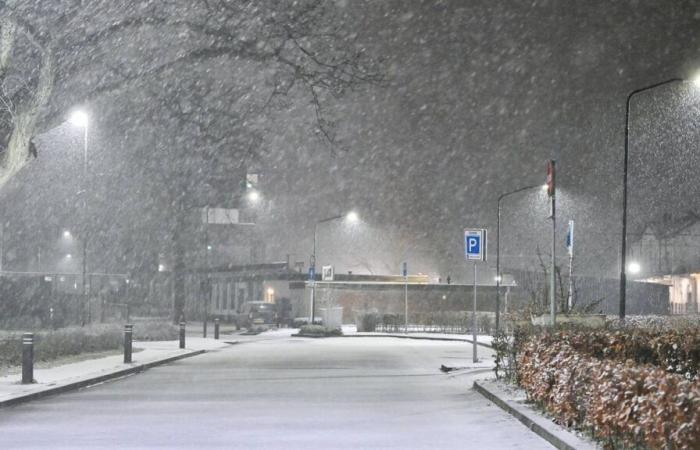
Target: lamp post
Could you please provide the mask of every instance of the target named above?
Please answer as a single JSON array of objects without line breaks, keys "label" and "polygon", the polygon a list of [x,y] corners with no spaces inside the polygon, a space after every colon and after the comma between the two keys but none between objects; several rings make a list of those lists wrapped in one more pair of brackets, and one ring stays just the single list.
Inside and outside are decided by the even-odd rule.
[{"label": "lamp post", "polygon": [[[348,222],[353,223],[357,222],[359,218],[356,212],[352,211],[344,215],[338,215],[330,217],[317,221],[314,226],[313,245],[313,252],[311,258],[311,267],[314,278],[316,273],[316,260],[317,238],[318,225],[345,217]],[[315,293],[316,285],[315,280],[312,280],[311,305],[311,324],[313,324],[315,319]]]},{"label": "lamp post", "polygon": [[496,330],[499,330],[500,316],[500,287],[502,279],[502,275],[500,269],[500,239],[501,233],[500,229],[501,215],[501,201],[508,196],[528,190],[542,187],[541,183],[537,185],[531,185],[501,194],[498,198],[497,204],[498,208],[497,213],[497,246],[496,264],[497,268],[496,283],[497,287],[496,292],[497,296],[496,297]]},{"label": "lamp post", "polygon": [[[619,319],[624,320],[626,312],[626,278],[627,269],[626,265],[627,235],[628,171],[629,141],[629,126],[630,106],[632,98],[638,94],[665,85],[675,83],[686,83],[690,81],[679,78],[673,78],[653,84],[634,90],[628,94],[626,102],[625,121],[624,149],[623,170],[622,226],[620,257],[620,284],[619,307]],[[692,81],[696,86],[700,85],[700,77]]]},{"label": "lamp post", "polygon": [[72,124],[83,128],[84,132],[83,149],[83,169],[81,190],[83,195],[82,210],[84,229],[82,239],[82,284],[83,306],[88,305],[88,321],[90,320],[89,313],[89,302],[87,288],[88,288],[86,280],[87,274],[87,250],[88,240],[87,223],[88,219],[87,212],[87,184],[88,162],[88,117],[86,113],[82,111],[75,111],[69,120]]}]

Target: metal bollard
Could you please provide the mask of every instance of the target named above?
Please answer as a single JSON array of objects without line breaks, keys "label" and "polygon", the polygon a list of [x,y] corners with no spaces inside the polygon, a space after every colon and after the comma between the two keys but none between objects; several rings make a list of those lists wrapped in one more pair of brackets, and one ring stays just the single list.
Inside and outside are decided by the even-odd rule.
[{"label": "metal bollard", "polygon": [[124,363],[132,363],[132,347],[133,329],[133,325],[129,324],[124,325]]},{"label": "metal bollard", "polygon": [[179,340],[179,348],[184,350],[185,346],[185,323],[183,320],[181,323],[180,321]]},{"label": "metal bollard", "polygon": [[214,322],[214,339],[218,340],[219,339],[220,329],[219,319],[215,317]]},{"label": "metal bollard", "polygon": [[33,372],[34,352],[34,333],[24,333],[22,341],[22,384],[30,384],[34,382]]},{"label": "metal bollard", "polygon": [[207,321],[206,316],[203,322],[203,338],[206,338],[207,336]]}]

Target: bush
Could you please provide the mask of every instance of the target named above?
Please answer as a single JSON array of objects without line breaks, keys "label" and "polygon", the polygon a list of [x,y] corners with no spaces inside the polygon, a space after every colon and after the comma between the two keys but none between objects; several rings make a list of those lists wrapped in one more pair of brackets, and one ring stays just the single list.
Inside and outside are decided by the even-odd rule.
[{"label": "bush", "polygon": [[377,325],[380,321],[379,315],[375,313],[366,313],[360,315],[357,320],[358,326],[358,331],[365,332],[372,332],[376,331]]},{"label": "bush", "polygon": [[303,325],[300,330],[299,335],[304,336],[325,337],[342,336],[342,331],[338,328],[334,328],[328,327],[321,325]]},{"label": "bush", "polygon": [[174,340],[179,337],[179,327],[168,321],[147,321],[145,322],[138,322],[134,324],[134,332],[133,339],[137,341],[157,341]]},{"label": "bush", "polygon": [[[120,349],[123,343],[123,329],[117,325],[93,325],[84,327],[69,327],[51,331],[35,333],[35,360],[40,361],[50,361],[61,357],[75,355],[82,353]],[[22,333],[9,333],[0,340],[0,366],[12,366],[21,365],[21,350]]]},{"label": "bush", "polygon": [[526,390],[528,397],[554,415],[555,421],[563,425],[589,430],[595,437],[604,441],[609,448],[630,447],[693,449],[700,448],[700,383],[649,365],[638,365],[631,361],[612,361],[584,355],[567,342],[538,338],[529,340],[518,357],[517,369],[519,384]]}]

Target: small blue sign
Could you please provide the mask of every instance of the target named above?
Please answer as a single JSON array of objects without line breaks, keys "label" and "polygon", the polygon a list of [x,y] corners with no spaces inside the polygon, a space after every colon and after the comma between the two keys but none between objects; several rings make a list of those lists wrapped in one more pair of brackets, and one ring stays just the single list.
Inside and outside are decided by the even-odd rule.
[{"label": "small blue sign", "polygon": [[467,260],[478,261],[486,261],[486,229],[478,229],[470,230],[468,229],[464,231],[465,257]]},{"label": "small blue sign", "polygon": [[312,266],[313,267],[309,267],[309,280],[311,281],[315,280],[315,268]]},{"label": "small blue sign", "polygon": [[408,274],[407,269],[407,262],[403,262],[403,266],[402,264],[403,269],[402,270],[404,278],[405,276],[406,278]]}]

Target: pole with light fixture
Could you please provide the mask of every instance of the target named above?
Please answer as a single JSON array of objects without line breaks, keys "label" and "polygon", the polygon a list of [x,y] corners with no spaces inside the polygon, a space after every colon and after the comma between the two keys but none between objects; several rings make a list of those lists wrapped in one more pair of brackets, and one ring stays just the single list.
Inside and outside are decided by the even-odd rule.
[{"label": "pole with light fixture", "polygon": [[87,184],[88,164],[88,115],[82,111],[75,111],[69,120],[72,124],[83,128],[84,132],[83,147],[83,167],[81,191],[83,196],[82,208],[83,224],[82,249],[82,285],[83,307],[80,322],[84,325],[84,317],[83,319],[84,310],[87,306],[88,317],[87,319],[90,323],[90,308],[88,295],[87,274],[88,229],[87,196],[88,182]]},{"label": "pole with light fixture", "polygon": [[697,76],[693,81],[679,78],[673,78],[634,90],[628,94],[626,102],[625,119],[624,149],[623,166],[622,218],[622,223],[620,257],[620,284],[619,307],[619,319],[624,320],[626,312],[626,288],[627,274],[626,259],[627,237],[627,214],[628,192],[628,170],[629,148],[629,128],[630,106],[632,98],[638,94],[665,85],[675,83],[687,83],[691,82],[700,88],[700,76]]},{"label": "pole with light fixture", "polygon": [[498,198],[497,205],[497,239],[496,252],[497,250],[496,259],[496,307],[495,326],[496,330],[499,330],[500,322],[500,289],[502,281],[502,275],[500,269],[500,242],[501,232],[500,228],[501,220],[501,201],[507,197],[527,190],[538,188],[547,188],[547,185],[536,184],[538,185],[531,185],[501,194]]},{"label": "pole with light fixture", "polygon": [[359,219],[358,213],[351,211],[344,215],[338,215],[317,221],[314,226],[313,245],[313,252],[311,256],[311,260],[309,278],[312,287],[311,296],[311,324],[313,324],[315,320],[316,283],[315,277],[316,271],[316,258],[318,225],[345,217],[348,223],[356,223]]}]

